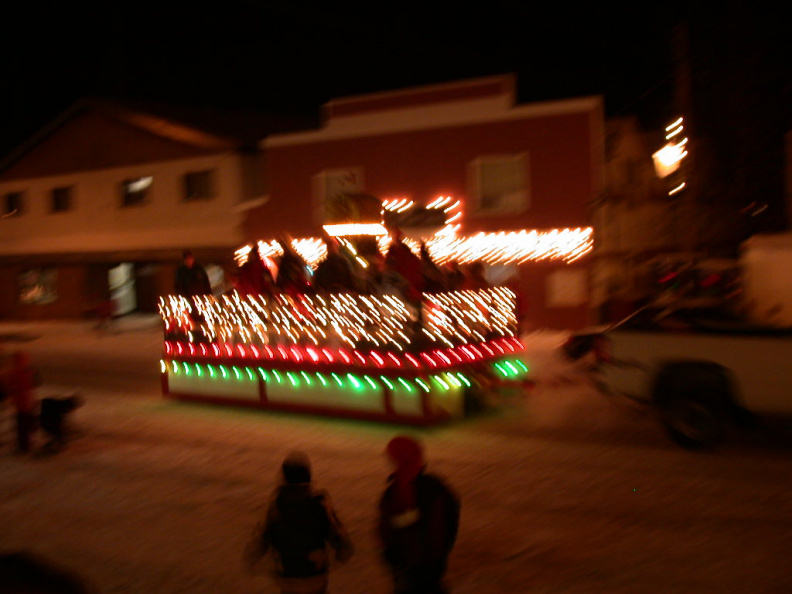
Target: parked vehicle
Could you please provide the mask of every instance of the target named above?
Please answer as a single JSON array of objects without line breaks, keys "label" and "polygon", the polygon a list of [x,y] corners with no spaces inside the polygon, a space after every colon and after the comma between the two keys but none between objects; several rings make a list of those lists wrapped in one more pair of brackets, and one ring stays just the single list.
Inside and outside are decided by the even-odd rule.
[{"label": "parked vehicle", "polygon": [[760,416],[792,417],[792,329],[759,327],[724,314],[722,310],[706,308],[681,302],[674,305],[658,306],[648,305],[616,324],[587,330],[572,335],[564,346],[565,355],[575,361],[589,356],[596,368],[600,389],[609,394],[636,399],[655,407],[671,438],[684,447],[693,448],[714,445],[728,425],[749,426]]}]

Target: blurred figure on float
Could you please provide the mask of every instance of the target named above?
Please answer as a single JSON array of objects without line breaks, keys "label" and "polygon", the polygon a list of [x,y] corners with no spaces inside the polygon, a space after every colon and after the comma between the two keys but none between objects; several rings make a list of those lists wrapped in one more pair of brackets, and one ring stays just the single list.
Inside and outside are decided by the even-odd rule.
[{"label": "blurred figure on float", "polygon": [[422,271],[424,282],[424,292],[431,293],[447,291],[449,286],[448,279],[440,267],[435,263],[430,254],[425,242],[422,241],[420,245],[420,257],[422,264]]},{"label": "blurred figure on float", "polygon": [[421,294],[424,289],[423,264],[420,258],[414,254],[405,242],[401,230],[395,226],[391,231],[391,242],[385,258],[385,269],[401,275],[408,285],[407,300],[415,303],[421,302]]},{"label": "blurred figure on float", "polygon": [[257,246],[251,250],[245,263],[239,268],[236,285],[237,291],[243,295],[261,295],[270,296],[273,291],[275,282],[269,269],[264,263]]},{"label": "blurred figure on float", "polygon": [[410,301],[413,292],[405,277],[393,268],[393,263],[388,263],[385,257],[380,254],[368,256],[369,267],[366,269],[365,292],[376,296],[391,295],[395,296],[403,301]]},{"label": "blurred figure on float", "polygon": [[317,290],[329,292],[356,292],[358,288],[353,267],[348,257],[343,254],[338,240],[327,235],[324,239],[327,251],[327,257],[320,262],[314,273],[313,284]]},{"label": "blurred figure on float", "polygon": [[291,238],[287,235],[283,235],[276,240],[281,246],[283,253],[278,260],[277,265],[277,275],[275,284],[278,289],[293,296],[304,293],[310,288],[310,283],[307,264],[303,259],[294,249],[292,245]]},{"label": "blurred figure on float", "polygon": [[491,286],[485,277],[484,272],[484,264],[480,261],[475,261],[469,265],[466,272],[465,279],[462,285],[462,289],[467,290],[474,290],[488,288]]},{"label": "blurred figure on float", "polygon": [[245,561],[248,568],[253,571],[268,553],[272,554],[274,580],[281,589],[281,594],[323,594],[327,591],[330,562],[328,548],[334,549],[336,561],[347,562],[354,552],[354,547],[343,525],[336,514],[326,491],[312,489],[310,460],[303,452],[293,452],[286,457],[281,466],[283,483],[275,489],[265,517],[255,529],[251,540],[245,549]]},{"label": "blurred figure on float", "polygon": [[396,594],[443,594],[449,592],[443,582],[449,557],[457,537],[460,513],[460,501],[457,495],[438,474],[426,473],[422,445],[409,436],[396,436],[386,446],[386,454],[393,469],[388,485],[379,503],[378,534],[381,542],[383,558],[391,574]]},{"label": "blurred figure on float", "polygon": [[466,275],[457,261],[454,260],[449,262],[442,268],[446,279],[446,283],[448,290],[453,291],[460,290],[462,287],[466,279]]}]

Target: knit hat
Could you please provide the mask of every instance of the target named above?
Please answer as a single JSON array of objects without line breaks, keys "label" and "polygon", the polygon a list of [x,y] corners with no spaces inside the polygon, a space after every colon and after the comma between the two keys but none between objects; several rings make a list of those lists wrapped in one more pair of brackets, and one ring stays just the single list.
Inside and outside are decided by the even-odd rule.
[{"label": "knit hat", "polygon": [[282,464],[282,471],[285,482],[289,484],[303,484],[311,482],[311,471],[309,457],[303,452],[296,451],[289,454],[284,460]]},{"label": "knit hat", "polygon": [[393,460],[396,465],[396,473],[413,478],[420,473],[424,465],[423,452],[421,444],[413,438],[406,436],[398,436],[391,439],[386,448],[387,455]]}]

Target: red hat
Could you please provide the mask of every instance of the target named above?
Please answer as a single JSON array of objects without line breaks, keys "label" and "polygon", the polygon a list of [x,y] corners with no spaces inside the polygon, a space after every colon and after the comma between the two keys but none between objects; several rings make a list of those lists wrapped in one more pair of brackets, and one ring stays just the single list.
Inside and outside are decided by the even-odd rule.
[{"label": "red hat", "polygon": [[387,455],[395,462],[397,467],[396,472],[399,474],[407,475],[411,477],[418,476],[424,465],[423,450],[421,444],[413,438],[406,436],[398,436],[391,439],[386,448]]}]

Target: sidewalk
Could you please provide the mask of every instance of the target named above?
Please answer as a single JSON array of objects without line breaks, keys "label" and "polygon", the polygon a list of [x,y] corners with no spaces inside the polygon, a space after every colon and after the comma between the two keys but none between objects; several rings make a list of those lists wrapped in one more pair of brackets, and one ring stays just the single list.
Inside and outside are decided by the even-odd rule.
[{"label": "sidewalk", "polygon": [[[0,320],[0,342],[27,342],[45,335],[82,335],[89,331],[102,332],[96,329],[96,320],[75,319],[73,320],[33,320],[29,321],[11,320]],[[161,322],[159,314],[147,314],[131,313],[113,320],[105,333],[113,334],[154,330],[159,330]]]}]

